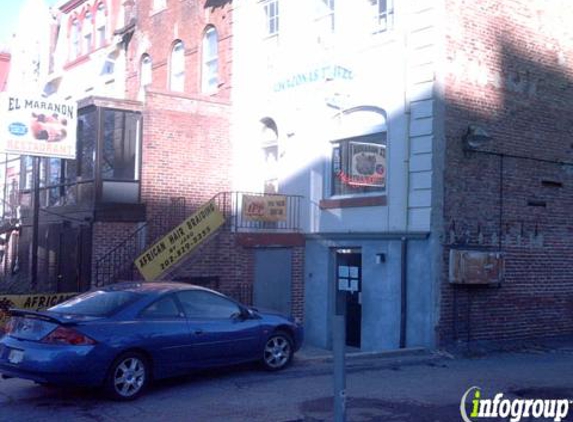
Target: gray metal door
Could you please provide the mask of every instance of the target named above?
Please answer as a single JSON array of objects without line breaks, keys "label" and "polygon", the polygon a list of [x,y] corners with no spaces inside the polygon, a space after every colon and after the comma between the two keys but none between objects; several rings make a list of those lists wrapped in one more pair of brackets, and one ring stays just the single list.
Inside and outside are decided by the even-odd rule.
[{"label": "gray metal door", "polygon": [[266,248],[255,250],[255,277],[253,297],[253,303],[255,307],[271,309],[278,311],[287,315],[291,315],[291,278],[292,250],[288,248]]}]

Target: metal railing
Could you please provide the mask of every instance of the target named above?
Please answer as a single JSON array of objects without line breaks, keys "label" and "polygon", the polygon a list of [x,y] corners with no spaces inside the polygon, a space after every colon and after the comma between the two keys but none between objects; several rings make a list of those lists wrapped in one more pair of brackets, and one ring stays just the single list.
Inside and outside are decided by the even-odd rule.
[{"label": "metal railing", "polygon": [[[301,196],[291,195],[268,194],[237,192],[220,192],[210,200],[215,202],[217,207],[223,214],[225,218],[225,223],[218,231],[225,230],[233,232],[300,232],[300,218]],[[133,261],[150,246],[182,222],[198,208],[190,209],[184,198],[173,198],[167,213],[159,213],[144,223],[96,261],[94,282],[96,286],[103,286],[119,280],[132,280],[140,277]],[[254,202],[264,205],[283,212],[273,214],[271,213],[258,212],[247,213],[245,207]],[[191,255],[203,252],[205,248],[197,248]],[[207,243],[216,238],[214,234]]]}]

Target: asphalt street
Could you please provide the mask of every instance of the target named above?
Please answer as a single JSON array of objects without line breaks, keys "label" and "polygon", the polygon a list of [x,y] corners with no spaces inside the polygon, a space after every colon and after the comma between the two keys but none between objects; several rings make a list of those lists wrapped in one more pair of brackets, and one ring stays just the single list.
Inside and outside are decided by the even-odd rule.
[{"label": "asphalt street", "polygon": [[[332,421],[332,362],[327,358],[303,354],[286,370],[279,373],[269,373],[250,365],[204,372],[157,383],[138,401],[126,403],[111,402],[96,391],[67,388],[42,387],[26,381],[14,379],[0,380],[0,421],[20,422],[31,421],[98,421],[155,421],[294,422]],[[484,397],[502,393],[509,399],[573,399],[573,347],[529,350],[468,358],[432,353],[399,354],[352,357],[347,360],[347,421],[358,422],[450,422],[461,421],[460,402],[464,393],[473,386],[480,387]],[[524,417],[520,421],[542,421],[555,419]],[[564,421],[573,421],[573,403],[572,408]],[[483,421],[506,421],[510,418],[488,418]]]}]

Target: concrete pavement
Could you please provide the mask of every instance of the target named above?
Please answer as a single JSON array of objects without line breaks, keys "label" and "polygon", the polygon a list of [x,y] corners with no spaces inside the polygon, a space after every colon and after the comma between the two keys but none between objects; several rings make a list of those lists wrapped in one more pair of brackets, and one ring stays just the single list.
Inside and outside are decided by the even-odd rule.
[{"label": "concrete pavement", "polygon": [[[205,372],[159,383],[138,400],[131,403],[110,402],[96,392],[89,390],[44,388],[22,380],[0,380],[0,422],[54,421],[103,422],[133,420],[140,422],[155,421],[210,422],[332,422],[332,365],[329,352],[305,347],[290,368],[279,373],[267,373],[251,365]],[[461,422],[460,403],[463,394],[472,386],[479,386],[485,398],[502,392],[508,398],[573,398],[573,348],[564,343],[557,346],[533,346],[528,349],[468,357],[425,351],[412,351],[374,355],[349,354],[347,358],[347,422]],[[529,422],[546,419],[522,418],[520,422]],[[564,421],[573,421],[573,409]],[[510,420],[489,418],[482,422]]]}]

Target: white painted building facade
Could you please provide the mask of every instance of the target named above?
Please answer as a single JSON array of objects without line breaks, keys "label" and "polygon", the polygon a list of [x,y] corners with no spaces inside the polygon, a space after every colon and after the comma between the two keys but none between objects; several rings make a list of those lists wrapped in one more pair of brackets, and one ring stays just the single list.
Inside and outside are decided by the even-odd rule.
[{"label": "white painted building facade", "polygon": [[438,235],[432,231],[432,211],[440,202],[440,187],[436,186],[441,158],[436,146],[440,130],[437,124],[438,83],[435,76],[442,47],[438,31],[442,4],[440,0],[400,2],[368,0],[314,0],[310,1],[274,0],[236,0],[234,4],[234,66],[233,97],[234,107],[235,189],[245,191],[265,191],[302,195],[302,229],[306,237],[305,272],[305,329],[308,343],[323,347],[331,347],[330,318],[334,311],[334,296],[336,287],[348,289],[347,343],[363,350],[381,350],[409,346],[430,346],[434,344],[438,308],[436,280],[440,270],[437,250],[434,246]]}]

